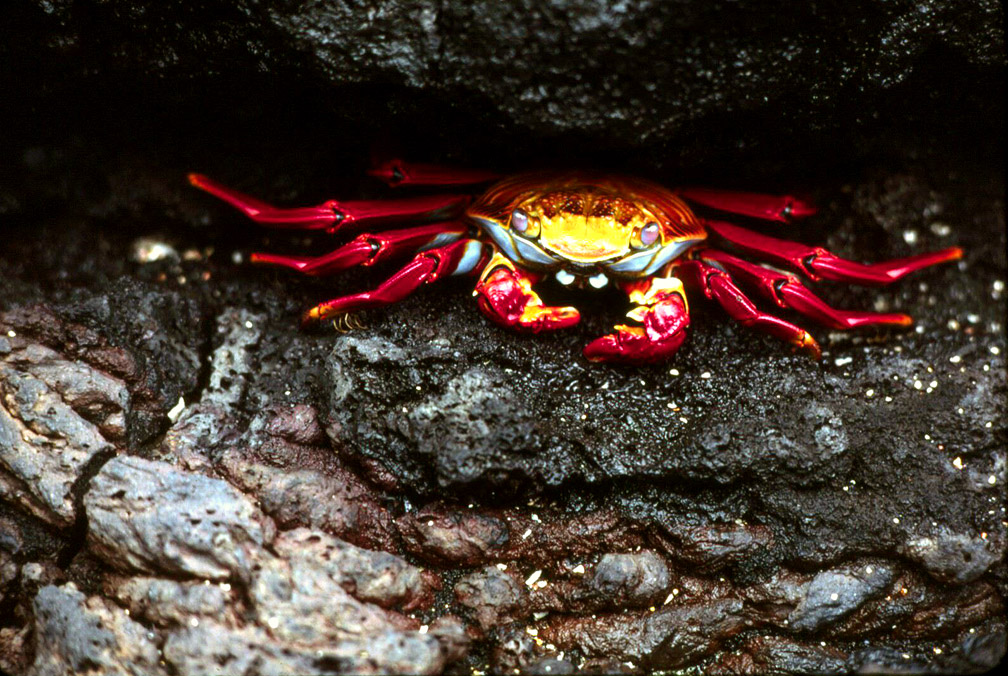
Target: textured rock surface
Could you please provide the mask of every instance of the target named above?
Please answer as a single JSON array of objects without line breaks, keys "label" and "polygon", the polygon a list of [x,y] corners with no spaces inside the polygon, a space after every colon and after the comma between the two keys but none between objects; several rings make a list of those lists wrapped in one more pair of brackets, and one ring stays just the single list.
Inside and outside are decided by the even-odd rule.
[{"label": "textured rock surface", "polygon": [[[235,105],[225,92],[254,91],[262,100],[246,104],[240,113],[206,121],[212,125],[247,125],[261,108],[314,97],[299,113],[314,117],[321,106],[342,126],[355,126],[373,138],[395,121],[401,134],[410,126],[430,127],[436,141],[458,133],[449,126],[437,132],[438,122],[477,119],[477,125],[459,124],[464,142],[484,141],[486,126],[505,125],[548,138],[563,134],[596,141],[613,150],[635,145],[648,163],[681,149],[689,160],[729,154],[739,144],[802,150],[809,131],[851,137],[894,109],[903,117],[926,117],[930,112],[905,109],[907,90],[945,67],[956,86],[983,86],[968,74],[1003,65],[1002,7],[992,0],[963,4],[939,0],[888,2],[819,3],[782,12],[778,3],[762,0],[685,3],[578,0],[448,3],[432,0],[354,3],[211,1],[178,13],[171,4],[156,8],[134,6],[129,0],[98,3],[31,3],[11,17],[23,32],[5,48],[17,66],[22,60],[50,84],[32,98],[45,104],[95,86],[99,97],[121,78],[134,78],[131,88],[151,82],[188,82],[190,95],[202,93],[228,107]],[[492,150],[504,155],[515,152],[505,135],[488,135]],[[362,137],[322,131],[323,136],[359,145]],[[152,88],[172,105],[179,105],[178,96]],[[125,99],[121,105],[133,110],[149,102]],[[741,136],[731,139],[717,134],[727,126]],[[46,40],[30,40],[32,32],[45,32]],[[390,91],[397,95],[397,105],[387,105]],[[534,142],[518,154],[536,152]]]},{"label": "textured rock surface", "polygon": [[132,621],[123,610],[110,606],[101,599],[87,597],[70,585],[62,587],[49,586],[40,590],[35,600],[35,660],[28,673],[44,676],[70,673],[85,674],[165,674],[159,662],[158,648],[142,625]]},{"label": "textured rock surface", "polygon": [[83,502],[88,516],[88,542],[91,550],[112,565],[147,572],[157,572],[219,580],[234,577],[248,579],[254,560],[273,539],[275,525],[242,494],[225,482],[189,472],[179,471],[167,464],[121,455],[108,462],[94,478]]},{"label": "textured rock surface", "polygon": [[[140,4],[129,0],[21,1],[6,7],[0,33],[0,229],[0,671],[15,673],[515,673],[632,673],[681,669],[713,674],[985,672],[1005,655],[1006,442],[1003,9],[990,1],[819,2],[785,12],[766,0],[698,2],[226,2]],[[397,305],[359,317],[366,328],[346,334],[297,330],[298,312],[326,298],[374,286],[389,270],[363,269],[320,280],[245,265],[250,250],[321,254],[333,240],[261,230],[184,182],[186,171],[202,171],[282,205],[393,195],[362,175],[369,158],[390,155],[497,169],[573,165],[632,172],[668,183],[807,193],[821,206],[817,216],[792,226],[752,225],[866,261],[961,245],[966,258],[878,290],[815,284],[832,305],[912,313],[915,330],[845,334],[810,327],[827,352],[818,364],[727,320],[716,307],[692,297],[690,337],[672,363],[633,370],[587,364],[579,351],[626,311],[618,293],[579,293],[543,283],[545,299],[582,308],[581,326],[552,336],[520,336],[492,327],[474,308],[471,280],[446,280]]]},{"label": "textured rock surface", "polygon": [[0,498],[16,503],[45,521],[62,526],[73,524],[76,514],[71,491],[89,463],[101,454],[113,451],[113,441],[125,438],[125,414],[129,406],[129,396],[124,383],[84,364],[73,362],[46,347],[20,339],[12,328],[0,339]]}]

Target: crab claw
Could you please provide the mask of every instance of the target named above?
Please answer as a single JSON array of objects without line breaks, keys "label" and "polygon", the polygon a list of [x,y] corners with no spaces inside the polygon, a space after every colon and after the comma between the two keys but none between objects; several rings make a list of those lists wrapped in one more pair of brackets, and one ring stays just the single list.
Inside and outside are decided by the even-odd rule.
[{"label": "crab claw", "polygon": [[675,353],[685,339],[689,318],[685,301],[679,293],[667,293],[650,305],[640,305],[626,315],[637,321],[639,325],[617,325],[615,333],[603,336],[589,343],[584,349],[584,356],[591,361],[642,364],[658,362],[669,358]]},{"label": "crab claw", "polygon": [[501,264],[478,283],[474,295],[478,295],[478,303],[481,311],[496,323],[502,326],[535,333],[545,330],[562,329],[578,324],[581,315],[575,307],[558,307],[546,306],[532,288],[532,279],[518,270]]}]

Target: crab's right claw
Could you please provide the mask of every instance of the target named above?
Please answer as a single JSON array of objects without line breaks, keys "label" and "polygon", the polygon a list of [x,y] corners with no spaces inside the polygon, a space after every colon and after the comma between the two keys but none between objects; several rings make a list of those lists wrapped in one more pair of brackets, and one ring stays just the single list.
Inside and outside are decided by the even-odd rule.
[{"label": "crab's right claw", "polygon": [[682,295],[670,292],[652,305],[641,305],[628,313],[628,317],[637,321],[639,325],[616,325],[616,332],[598,338],[585,347],[584,354],[587,359],[598,362],[613,362],[635,364],[645,364],[663,361],[671,357],[678,349],[686,337],[686,329],[689,323],[688,311]]},{"label": "crab's right claw", "polygon": [[581,315],[575,307],[558,307],[546,306],[532,288],[532,279],[517,269],[504,265],[494,268],[478,282],[475,292],[481,311],[493,321],[502,326],[535,333],[545,330],[552,330],[570,327],[578,323]]}]

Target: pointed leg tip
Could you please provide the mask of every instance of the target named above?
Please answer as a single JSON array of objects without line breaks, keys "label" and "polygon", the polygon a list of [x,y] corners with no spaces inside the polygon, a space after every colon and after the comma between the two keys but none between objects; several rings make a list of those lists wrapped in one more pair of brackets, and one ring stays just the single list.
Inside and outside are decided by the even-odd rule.
[{"label": "pointed leg tip", "polygon": [[301,329],[309,329],[318,326],[324,318],[318,306],[317,306],[306,311],[301,315],[300,323]]},{"label": "pointed leg tip", "polygon": [[806,352],[813,360],[817,361],[821,360],[822,356],[821,348],[816,340],[808,332],[803,332],[803,334],[796,343],[798,348],[806,351]]},{"label": "pointed leg tip", "polygon": [[964,250],[960,247],[956,246],[957,247],[952,247],[946,250],[946,261],[954,261],[962,259],[964,254]]},{"label": "pointed leg tip", "polygon": [[190,184],[194,186],[199,188],[203,188],[209,179],[204,175],[195,172],[187,174],[187,178]]}]

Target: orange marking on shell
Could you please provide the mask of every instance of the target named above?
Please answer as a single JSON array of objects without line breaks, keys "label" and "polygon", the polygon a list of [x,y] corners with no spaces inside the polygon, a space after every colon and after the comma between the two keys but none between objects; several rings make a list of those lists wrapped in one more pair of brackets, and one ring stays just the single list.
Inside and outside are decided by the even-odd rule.
[{"label": "orange marking on shell", "polygon": [[543,214],[551,218],[561,211],[560,196],[579,195],[584,199],[590,194],[594,196],[593,203],[603,209],[612,208],[614,221],[624,224],[643,211],[653,213],[662,227],[665,241],[677,239],[702,239],[706,237],[705,229],[686,203],[665,187],[642,179],[604,174],[571,171],[567,172],[532,172],[508,177],[493,185],[470,205],[466,213],[470,218],[485,218],[505,225],[513,209],[532,200],[539,204]]}]

